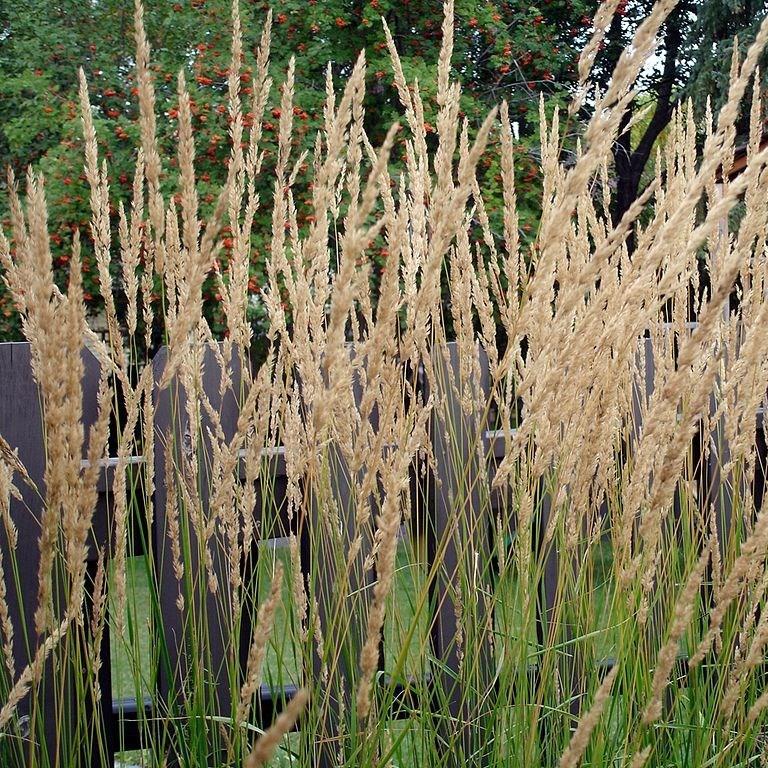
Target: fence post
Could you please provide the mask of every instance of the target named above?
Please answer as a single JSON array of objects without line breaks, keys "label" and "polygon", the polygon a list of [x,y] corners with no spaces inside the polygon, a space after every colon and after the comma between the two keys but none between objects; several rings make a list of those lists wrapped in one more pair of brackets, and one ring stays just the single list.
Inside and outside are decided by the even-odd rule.
[{"label": "fence post", "polygon": [[[155,516],[154,551],[159,583],[159,605],[162,616],[162,640],[168,656],[161,657],[158,678],[159,693],[172,715],[180,716],[178,694],[182,689],[191,664],[202,663],[208,682],[214,690],[215,714],[226,717],[231,715],[232,707],[228,666],[234,640],[228,628],[235,626],[228,602],[211,593],[207,585],[209,575],[199,557],[199,541],[189,521],[177,517],[182,531],[179,535],[189,537],[189,557],[184,561],[185,571],[181,586],[174,575],[171,537],[175,535],[173,522],[168,518],[166,476],[166,446],[173,465],[168,472],[183,472],[184,464],[196,458],[200,481],[197,489],[203,521],[208,519],[211,458],[211,445],[206,431],[213,425],[204,408],[200,407],[201,435],[192,435],[186,408],[187,393],[176,375],[165,389],[158,387],[168,360],[168,348],[162,347],[153,358],[155,418]],[[201,353],[202,369],[201,387],[219,418],[225,439],[230,440],[235,433],[240,407],[237,396],[241,379],[240,359],[234,354],[229,372],[232,384],[220,393],[221,367],[213,349],[206,344]],[[226,585],[226,565],[222,546],[217,546],[215,533],[211,547],[213,576]],[[199,648],[202,658],[192,659],[191,635],[195,621],[205,625]],[[181,590],[185,604],[181,610],[177,602]],[[256,546],[249,556],[256,558]]]},{"label": "fence post", "polygon": [[[0,524],[0,546],[5,570],[6,594],[11,620],[16,629],[12,648],[17,676],[30,663],[44,638],[37,637],[34,630],[34,615],[37,602],[38,584],[40,523],[45,499],[44,477],[46,464],[42,404],[38,386],[33,377],[30,344],[25,342],[0,344],[0,433],[12,449],[18,449],[18,456],[41,495],[15,477],[21,499],[10,498],[10,518],[18,532],[17,547],[12,554],[6,526]],[[109,658],[109,633],[105,630],[101,649],[103,665],[101,675],[103,721],[94,724],[94,736],[99,730],[106,740],[106,756],[98,752],[99,739],[59,727],[72,722],[66,715],[75,695],[73,670],[55,669],[56,650],[45,665],[40,690],[42,705],[34,714],[30,709],[30,697],[25,697],[19,704],[15,725],[17,738],[4,738],[0,744],[0,764],[20,767],[29,763],[29,750],[36,750],[37,765],[45,765],[44,753],[53,761],[58,749],[60,762],[68,752],[84,762],[90,752],[92,766],[101,766],[105,757],[111,759],[115,748]],[[99,498],[88,542],[85,610],[88,617],[91,601],[90,586],[100,548],[108,545],[110,526],[106,495],[106,480],[102,479]],[[84,349],[82,356],[84,364],[82,418],[87,442],[89,427],[96,421],[99,364],[90,352]],[[64,672],[67,676],[63,697],[54,684]],[[11,577],[11,557],[19,564],[17,585]],[[46,749],[35,743],[42,736]],[[12,743],[25,745],[14,751]],[[85,621],[85,630],[89,631],[90,623]]]},{"label": "fence post", "polygon": [[[328,768],[338,763],[339,741],[339,720],[342,708],[348,712],[355,706],[354,693],[350,685],[355,675],[366,636],[366,618],[375,578],[374,569],[365,565],[371,556],[376,497],[369,498],[371,515],[367,525],[360,529],[358,525],[355,486],[362,481],[365,469],[354,477],[340,447],[332,441],[327,449],[329,496],[310,489],[308,504],[308,515],[302,535],[302,564],[306,574],[313,582],[319,622],[324,632],[344,628],[344,635],[332,635],[338,661],[333,670],[325,668],[315,646],[312,656],[312,669],[307,671],[316,683],[321,682],[327,698],[327,706],[320,714],[315,736],[314,763],[319,768]],[[352,383],[354,404],[359,410],[363,394],[360,379],[356,375]],[[324,502],[337,506],[337,530],[328,529],[334,511],[323,508]],[[347,568],[351,545],[359,534],[360,548]],[[349,344],[346,351],[354,361],[356,353],[354,345]],[[349,575],[342,585],[337,582],[340,572]],[[375,412],[371,417],[372,428],[377,429]],[[327,633],[323,640],[327,652],[329,640]],[[343,611],[344,615],[334,615],[334,610]],[[310,605],[310,614],[316,609]],[[338,592],[342,586],[346,593]],[[334,547],[333,537],[338,537]]]},{"label": "fence post", "polygon": [[[431,502],[431,519],[427,526],[427,557],[434,570],[430,585],[430,598],[435,610],[430,631],[432,648],[439,667],[432,674],[439,699],[447,700],[452,723],[441,725],[440,735],[449,744],[445,756],[450,765],[481,765],[488,760],[486,751],[492,741],[492,734],[487,732],[486,716],[492,705],[491,691],[494,675],[494,664],[488,636],[491,618],[485,596],[491,592],[491,540],[492,522],[484,441],[485,415],[481,410],[488,400],[488,364],[484,353],[473,347],[480,373],[478,381],[461,381],[460,349],[454,341],[433,353],[432,361],[437,381],[427,382],[427,386],[436,399],[431,425],[432,444],[435,463],[434,489]],[[468,647],[478,657],[471,660],[475,671],[470,690],[462,685],[466,670],[462,657]],[[462,393],[467,386],[473,391],[471,408],[462,405]],[[472,575],[474,583],[466,586],[455,580],[462,574]],[[474,622],[456,620],[462,612],[472,611]],[[463,634],[463,648],[456,643],[459,633]],[[477,637],[466,637],[474,628],[478,630]]]}]

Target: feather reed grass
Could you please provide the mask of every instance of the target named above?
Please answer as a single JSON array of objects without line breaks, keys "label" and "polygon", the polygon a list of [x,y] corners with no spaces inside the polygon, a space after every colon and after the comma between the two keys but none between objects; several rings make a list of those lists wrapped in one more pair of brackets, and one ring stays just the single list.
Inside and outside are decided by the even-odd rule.
[{"label": "feather reed grass", "polygon": [[[174,162],[160,151],[151,56],[140,0],[135,3],[139,144],[130,201],[114,205],[82,72],[80,96],[91,219],[87,232],[73,234],[70,282],[65,292],[53,284],[44,178],[31,169],[22,185],[9,176],[10,232],[0,234],[1,273],[21,313],[40,399],[42,474],[34,477],[13,446],[0,436],[0,763],[16,768],[107,763],[111,748],[100,653],[106,633],[118,647],[136,700],[152,699],[152,712],[138,714],[147,765],[264,766],[276,755],[290,765],[742,765],[757,760],[764,740],[768,532],[764,411],[768,363],[765,226],[768,221],[757,65],[768,34],[765,22],[743,61],[734,56],[728,96],[717,120],[681,105],[658,152],[652,180],[616,226],[610,218],[610,155],[638,77],[675,2],[660,0],[638,27],[604,94],[588,106],[589,71],[616,3],[603,3],[578,66],[579,83],[569,116],[591,109],[570,166],[561,161],[565,140],[558,113],[541,109],[542,212],[535,240],[521,236],[513,133],[506,103],[476,126],[461,118],[461,86],[452,75],[453,3],[447,0],[436,72],[436,137],[426,138],[425,97],[417,82],[409,83],[386,23],[383,29],[403,118],[375,148],[365,128],[366,57],[362,53],[343,85],[328,73],[323,125],[310,153],[296,151],[293,118],[300,62],[291,59],[278,90],[278,150],[267,161],[262,120],[273,98],[270,14],[257,46],[249,121],[239,71],[245,54],[239,4],[233,0],[231,60],[227,75],[230,156],[226,180],[210,210],[200,203],[190,95],[184,71],[178,74],[178,148]],[[265,353],[256,360],[246,310],[252,231],[260,207],[272,212],[264,303],[270,320]],[[81,249],[96,253],[109,336],[101,340],[87,326],[80,276]],[[203,318],[201,288],[208,275],[218,281],[228,333],[219,342]],[[753,83],[746,171],[730,179],[737,117]],[[503,227],[495,232],[481,163],[495,155],[501,168]],[[21,545],[34,538],[38,579],[33,595],[21,590]],[[97,396],[87,394],[84,348],[101,369]],[[373,255],[385,246],[388,255],[377,295],[371,291]],[[272,723],[259,697],[267,687],[275,702],[294,692]],[[225,268],[217,260],[225,226],[233,243]],[[313,217],[300,224],[296,200],[310,198]],[[115,416],[114,457],[105,462],[110,417]],[[166,349],[137,360],[159,332]],[[83,424],[87,397],[95,398],[95,422]],[[274,193],[258,197],[267,176]],[[176,164],[175,186],[163,170]]]}]

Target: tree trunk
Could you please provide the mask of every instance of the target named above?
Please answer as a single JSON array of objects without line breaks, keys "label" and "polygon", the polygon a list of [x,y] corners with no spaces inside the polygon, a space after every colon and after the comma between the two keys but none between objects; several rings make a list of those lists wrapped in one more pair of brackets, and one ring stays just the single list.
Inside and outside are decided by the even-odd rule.
[{"label": "tree trunk", "polygon": [[[687,1],[675,9],[668,19],[665,28],[663,43],[664,59],[663,68],[655,88],[656,102],[652,116],[636,146],[632,147],[631,131],[627,128],[632,116],[632,107],[629,108],[622,121],[618,138],[614,145],[613,153],[616,177],[616,187],[611,215],[615,227],[639,195],[643,172],[653,151],[656,140],[670,121],[678,100],[674,87],[679,76],[679,66],[678,57],[682,41],[681,15],[689,10]],[[620,18],[613,21],[609,34],[612,44],[621,33]],[[630,252],[634,249],[634,234],[627,239]]]}]

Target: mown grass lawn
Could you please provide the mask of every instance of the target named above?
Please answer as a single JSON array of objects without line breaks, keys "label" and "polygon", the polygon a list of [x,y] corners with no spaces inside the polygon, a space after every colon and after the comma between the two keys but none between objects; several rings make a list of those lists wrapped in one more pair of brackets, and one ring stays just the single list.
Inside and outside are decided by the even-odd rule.
[{"label": "mown grass lawn", "polygon": [[[429,666],[422,657],[429,646],[427,617],[423,611],[414,630],[412,626],[426,578],[425,566],[416,560],[409,542],[404,537],[398,544],[396,575],[384,631],[384,649],[385,671],[396,668],[401,650],[410,636],[401,675],[407,677],[419,674]],[[152,690],[151,637],[148,618],[150,614],[150,591],[145,560],[142,556],[128,559],[128,586],[129,606],[127,626],[133,637],[131,647],[140,651],[136,660],[127,643],[120,642],[113,630],[111,650],[113,695],[115,699],[136,698],[134,666],[137,661],[144,673],[143,695],[150,695]],[[273,687],[301,681],[289,614],[292,605],[290,556],[287,546],[281,545],[261,542],[259,561],[259,601],[265,599],[277,562],[282,564],[284,571],[282,599],[277,611],[263,674],[264,682]],[[609,542],[604,542],[596,557],[595,611],[605,631],[601,635],[599,656],[610,657],[614,646],[611,630],[607,625],[611,590],[610,573],[612,556]],[[396,745],[393,761],[398,766],[419,766],[422,749],[417,725],[407,719],[390,721],[391,739]],[[516,585],[511,578],[498,586],[505,608],[506,621],[497,617],[496,633],[520,636],[521,616]],[[127,752],[117,756],[117,765],[142,765],[142,752]],[[284,753],[276,758],[275,765],[291,765],[290,754]],[[527,639],[532,659],[535,652],[535,634]]]}]

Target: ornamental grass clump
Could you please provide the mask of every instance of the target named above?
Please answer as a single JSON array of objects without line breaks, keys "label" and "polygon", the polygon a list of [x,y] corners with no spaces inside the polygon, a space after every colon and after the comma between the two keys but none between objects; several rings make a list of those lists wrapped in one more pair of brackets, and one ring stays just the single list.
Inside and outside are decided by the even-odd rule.
[{"label": "ornamental grass clump", "polygon": [[[768,34],[765,22],[743,60],[734,54],[728,96],[718,117],[678,107],[645,190],[617,224],[610,222],[610,156],[638,77],[674,4],[661,0],[639,26],[605,93],[591,94],[588,73],[613,6],[606,2],[582,58],[570,118],[589,113],[572,162],[564,163],[560,115],[542,102],[540,123],[543,193],[538,233],[530,244],[519,235],[514,137],[504,102],[479,125],[467,124],[452,69],[453,2],[446,0],[437,78],[435,137],[427,138],[421,89],[406,78],[391,34],[383,27],[403,116],[377,148],[365,133],[365,54],[342,84],[328,74],[324,124],[309,155],[294,149],[295,61],[275,89],[270,74],[271,15],[266,16],[248,103],[241,87],[242,27],[233,0],[231,62],[227,74],[230,153],[226,182],[207,208],[198,193],[192,113],[184,72],[178,75],[177,158],[163,156],[158,148],[151,54],[139,1],[135,13],[140,143],[130,202],[111,203],[109,163],[101,157],[84,74],[79,91],[92,222],[73,237],[69,286],[60,291],[52,277],[44,178],[33,170],[8,184],[11,229],[0,235],[1,272],[23,318],[45,442],[41,477],[31,475],[15,445],[0,441],[0,765],[17,767],[107,765],[116,749],[141,748],[132,759],[149,766],[408,766],[747,765],[765,761],[768,525],[764,412],[768,386],[767,175],[757,64]],[[262,299],[270,320],[265,354],[255,356],[248,314],[248,274],[256,211],[271,210],[271,242]],[[92,247],[98,267],[108,333],[90,331],[81,294],[80,253]],[[494,231],[481,165],[487,157],[497,158],[503,185],[502,231]],[[202,314],[202,285],[214,274],[228,331],[217,340]],[[118,698],[136,698],[138,742],[112,708],[102,671],[109,667]],[[733,176],[737,116],[752,86],[746,169]],[[23,589],[19,536],[36,536],[36,590]],[[278,151],[268,158],[261,145],[264,114],[274,98],[279,102]],[[384,248],[387,261],[374,293],[372,252]],[[269,172],[275,181],[271,200],[259,198],[257,180]],[[299,220],[298,191],[311,197],[312,216]],[[85,427],[85,402],[97,416]]]}]

